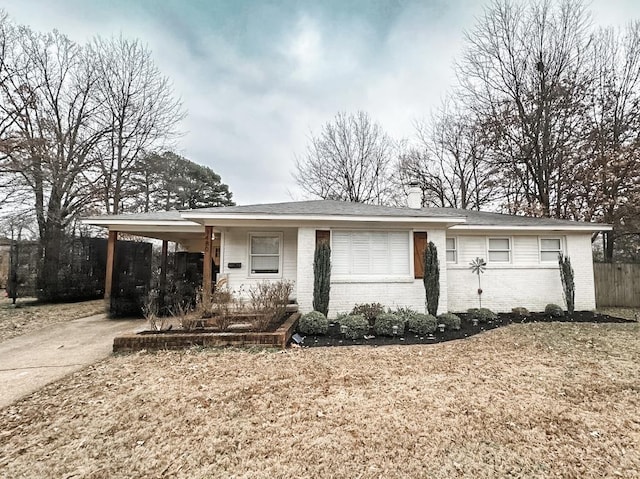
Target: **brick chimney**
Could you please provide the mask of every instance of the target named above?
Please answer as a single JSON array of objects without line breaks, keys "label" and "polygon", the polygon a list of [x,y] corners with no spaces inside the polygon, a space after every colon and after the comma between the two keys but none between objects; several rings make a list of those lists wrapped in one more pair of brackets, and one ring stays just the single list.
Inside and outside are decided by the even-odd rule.
[{"label": "brick chimney", "polygon": [[407,191],[407,207],[414,209],[421,209],[422,205],[422,191],[417,182],[413,182],[409,184]]}]

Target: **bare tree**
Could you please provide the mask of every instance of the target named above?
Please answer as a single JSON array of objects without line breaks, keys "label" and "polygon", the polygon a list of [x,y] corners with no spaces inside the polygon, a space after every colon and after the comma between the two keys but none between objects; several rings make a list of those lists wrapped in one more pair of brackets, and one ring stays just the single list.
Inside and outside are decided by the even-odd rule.
[{"label": "bare tree", "polygon": [[144,152],[154,148],[161,148],[168,139],[176,134],[176,126],[184,116],[180,101],[174,96],[173,89],[168,78],[162,75],[153,61],[150,50],[138,41],[121,37],[108,40],[96,38],[89,48],[89,54],[94,57],[99,79],[97,92],[104,107],[100,112],[99,121],[108,133],[100,143],[101,159],[100,165],[101,169],[100,183],[102,187],[101,194],[107,213],[119,214],[126,199],[135,194],[135,190],[127,190],[130,185],[129,176],[135,163]]},{"label": "bare tree", "polygon": [[319,136],[312,136],[305,156],[297,159],[293,176],[297,182],[309,195],[325,199],[332,199],[364,203],[385,204],[393,200],[393,187],[391,166],[393,153],[393,143],[390,138],[383,130],[380,125],[372,121],[367,113],[361,111],[354,114],[338,113],[332,122],[325,123]]},{"label": "bare tree", "polygon": [[15,188],[20,188],[22,201],[30,198],[33,202],[40,239],[42,266],[39,271],[40,283],[56,276],[63,234],[68,222],[91,200],[92,187],[85,175],[92,167],[92,152],[105,132],[96,121],[96,111],[101,106],[94,96],[97,74],[90,58],[83,49],[59,33],[39,34],[20,26],[17,30],[17,44],[11,53],[5,57],[7,74],[1,86],[3,98],[2,114],[9,118],[10,127],[4,130],[1,144],[4,157],[0,166],[3,173],[11,175],[16,179]]},{"label": "bare tree", "polygon": [[521,5],[504,0],[497,0],[487,8],[475,29],[466,35],[467,48],[457,67],[458,75],[465,101],[483,121],[483,127],[491,145],[488,156],[496,166],[509,171],[510,177],[518,182],[527,202],[525,212],[547,216],[561,217],[564,194],[571,181],[565,166],[577,160],[574,154],[587,80],[583,75],[583,55],[588,39],[588,16],[580,0],[562,0],[556,5],[549,0]]},{"label": "bare tree", "polygon": [[423,190],[423,205],[428,206],[449,207],[478,210],[490,204],[497,199],[497,172],[491,169],[485,158],[485,146],[481,131],[474,120],[455,107],[451,102],[445,102],[438,112],[427,122],[416,123],[417,144],[401,155],[398,164],[398,176],[402,185],[417,182]]},{"label": "bare tree", "polygon": [[627,25],[624,29],[616,30],[612,28],[601,29],[593,34],[591,44],[590,68],[593,81],[589,89],[588,109],[585,118],[585,137],[580,148],[580,154],[587,160],[574,171],[573,179],[580,188],[577,195],[576,205],[584,219],[599,219],[614,225],[614,230],[604,234],[604,255],[606,261],[613,261],[615,239],[630,234],[640,239],[640,22],[636,21]]}]

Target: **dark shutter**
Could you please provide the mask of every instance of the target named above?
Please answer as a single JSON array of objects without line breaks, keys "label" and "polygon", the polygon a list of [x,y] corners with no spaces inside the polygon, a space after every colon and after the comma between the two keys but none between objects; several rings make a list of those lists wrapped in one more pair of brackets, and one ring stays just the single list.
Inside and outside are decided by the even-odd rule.
[{"label": "dark shutter", "polygon": [[328,230],[316,230],[316,245],[317,245],[322,242],[330,243],[330,231]]},{"label": "dark shutter", "polygon": [[414,232],[414,278],[424,278],[424,254],[427,244],[427,232]]}]

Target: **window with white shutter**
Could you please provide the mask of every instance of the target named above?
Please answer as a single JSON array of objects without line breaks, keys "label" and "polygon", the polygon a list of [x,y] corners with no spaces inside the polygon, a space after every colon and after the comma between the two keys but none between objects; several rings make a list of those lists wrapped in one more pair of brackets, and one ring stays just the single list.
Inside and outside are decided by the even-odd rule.
[{"label": "window with white shutter", "polygon": [[411,274],[410,265],[410,241],[409,232],[367,231],[338,231],[334,230],[331,235],[332,247],[332,274],[336,276],[407,276]]}]

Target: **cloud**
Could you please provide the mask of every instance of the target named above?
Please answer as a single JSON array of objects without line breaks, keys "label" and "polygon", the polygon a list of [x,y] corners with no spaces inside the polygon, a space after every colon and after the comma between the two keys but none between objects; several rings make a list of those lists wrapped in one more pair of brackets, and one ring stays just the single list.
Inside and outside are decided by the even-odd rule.
[{"label": "cloud", "polygon": [[[366,110],[396,139],[413,135],[413,120],[427,116],[447,93],[453,81],[452,62],[463,46],[463,31],[471,28],[482,9],[482,2],[433,0],[290,2],[276,0],[269,2],[146,2],[61,0],[55,3],[43,0],[4,0],[6,10],[15,20],[43,31],[57,28],[79,42],[98,34],[137,37],[150,46],[161,70],[170,77],[189,114],[181,127],[185,133],[176,144],[178,152],[192,160],[211,166],[229,185],[239,203],[286,201],[291,195],[302,197],[290,178],[296,156],[304,153],[310,132],[316,132],[339,111]],[[592,9],[599,22],[620,23],[640,11],[635,0],[623,0],[617,7],[605,0],[593,0]]]}]

